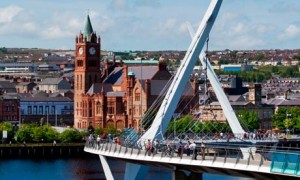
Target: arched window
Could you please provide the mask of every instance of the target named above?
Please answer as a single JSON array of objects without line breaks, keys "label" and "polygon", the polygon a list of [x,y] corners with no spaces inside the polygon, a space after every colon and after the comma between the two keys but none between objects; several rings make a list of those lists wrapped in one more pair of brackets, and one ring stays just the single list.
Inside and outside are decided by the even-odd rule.
[{"label": "arched window", "polygon": [[135,101],[140,101],[141,100],[140,97],[141,99],[141,94],[139,89],[137,88],[135,91]]},{"label": "arched window", "polygon": [[92,117],[92,109],[93,109],[92,105],[92,101],[89,101],[88,112],[88,117]]},{"label": "arched window", "polygon": [[127,101],[124,101],[124,111],[126,115],[127,113]]},{"label": "arched window", "polygon": [[137,121],[135,120],[133,120],[133,128],[137,130],[138,130]]},{"label": "arched window", "polygon": [[101,114],[101,103],[98,101],[96,104],[96,114]]},{"label": "arched window", "polygon": [[124,127],[124,122],[122,120],[118,120],[116,124],[117,131],[118,130],[122,130],[125,126]]},{"label": "arched window", "polygon": [[107,128],[114,128],[114,123],[112,119],[109,119],[107,122]]},{"label": "arched window", "polygon": [[82,91],[82,75],[80,75],[80,88]]}]

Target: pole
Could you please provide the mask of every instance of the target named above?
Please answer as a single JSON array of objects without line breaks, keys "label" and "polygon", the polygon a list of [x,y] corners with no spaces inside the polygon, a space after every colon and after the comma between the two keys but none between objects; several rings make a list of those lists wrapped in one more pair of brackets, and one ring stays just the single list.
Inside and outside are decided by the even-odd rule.
[{"label": "pole", "polygon": [[[140,67],[141,75],[140,84],[141,82],[140,87],[140,99],[141,97],[140,101],[141,105],[140,106],[140,123],[139,123],[141,126],[142,122],[142,117],[143,113],[142,104],[142,59],[141,57]],[[142,126],[141,128],[143,128]]]},{"label": "pole", "polygon": [[48,114],[49,109],[47,112],[47,127],[48,125],[48,116],[49,112]]},{"label": "pole", "polygon": [[21,106],[19,106],[19,128],[21,125]]},{"label": "pole", "polygon": [[57,110],[55,110],[55,126],[57,126]]}]

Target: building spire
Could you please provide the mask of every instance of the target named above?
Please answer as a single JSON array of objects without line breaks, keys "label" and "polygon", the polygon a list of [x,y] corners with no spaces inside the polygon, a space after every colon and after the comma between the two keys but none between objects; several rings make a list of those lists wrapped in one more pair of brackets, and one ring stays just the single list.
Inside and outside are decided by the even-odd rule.
[{"label": "building spire", "polygon": [[87,38],[87,41],[91,41],[91,38],[90,37],[93,32],[93,30],[90,19],[89,14],[89,9],[87,12],[87,16],[84,22],[83,32],[82,30],[83,35]]}]

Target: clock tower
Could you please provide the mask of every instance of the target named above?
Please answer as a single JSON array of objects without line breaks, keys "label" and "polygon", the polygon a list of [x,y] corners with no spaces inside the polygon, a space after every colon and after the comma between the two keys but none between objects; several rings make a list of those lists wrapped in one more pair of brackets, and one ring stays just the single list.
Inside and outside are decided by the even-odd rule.
[{"label": "clock tower", "polygon": [[85,114],[83,109],[91,109],[91,107],[84,107],[90,103],[83,102],[83,97],[94,83],[101,83],[100,58],[100,46],[101,48],[100,36],[97,37],[96,33],[93,30],[90,19],[88,14],[85,20],[83,29],[76,38],[75,53],[75,60],[74,65],[75,63],[74,82],[74,126],[77,128],[86,128],[90,123],[84,120]]},{"label": "clock tower", "polygon": [[262,101],[261,95],[262,91],[261,93],[262,89],[261,84],[250,84],[249,87],[249,94],[248,92],[249,98],[250,103],[251,101],[254,105],[258,105],[261,104],[261,99]]}]

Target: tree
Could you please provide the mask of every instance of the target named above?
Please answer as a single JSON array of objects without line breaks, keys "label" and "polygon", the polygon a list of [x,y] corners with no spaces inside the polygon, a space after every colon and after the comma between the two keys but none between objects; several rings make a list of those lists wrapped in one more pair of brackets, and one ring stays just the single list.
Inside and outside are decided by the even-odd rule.
[{"label": "tree", "polygon": [[259,125],[259,124],[258,120],[259,121],[257,112],[251,111],[249,111],[245,109],[246,110],[240,110],[238,113],[238,117],[240,121],[240,123],[244,126],[246,126],[243,128],[253,131],[254,129],[258,129]]},{"label": "tree", "polygon": [[42,140],[44,136],[44,132],[42,131],[40,127],[34,127],[31,129],[31,133],[30,135],[32,140],[36,142],[38,142]]},{"label": "tree", "polygon": [[285,119],[283,123],[285,128],[288,129],[293,129],[293,128],[295,124],[296,123],[292,120],[294,119],[288,118],[286,119]]},{"label": "tree", "polygon": [[3,131],[5,131],[3,130],[7,131],[7,139],[12,139],[14,136],[14,131],[13,124],[9,122],[3,122],[5,123],[1,123],[0,126],[0,133],[1,131],[0,137],[2,138],[3,133],[1,132]]},{"label": "tree", "polygon": [[25,142],[30,142],[32,140],[31,135],[31,128],[36,127],[36,125],[34,124],[22,124],[19,129],[16,133],[16,137],[15,135],[17,141],[20,142],[27,141]]},{"label": "tree", "polygon": [[271,71],[273,73],[278,73],[279,69],[277,66],[272,66]]},{"label": "tree", "polygon": [[296,106],[292,106],[294,107],[279,107],[277,112],[273,115],[273,127],[277,128],[281,130],[290,129],[300,129],[300,107]]},{"label": "tree", "polygon": [[80,141],[82,139],[81,134],[77,129],[71,128],[69,129],[67,129],[64,131],[59,135],[59,139],[63,142],[73,142]]}]

